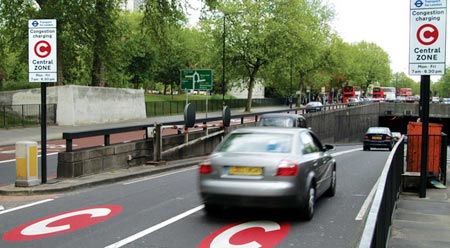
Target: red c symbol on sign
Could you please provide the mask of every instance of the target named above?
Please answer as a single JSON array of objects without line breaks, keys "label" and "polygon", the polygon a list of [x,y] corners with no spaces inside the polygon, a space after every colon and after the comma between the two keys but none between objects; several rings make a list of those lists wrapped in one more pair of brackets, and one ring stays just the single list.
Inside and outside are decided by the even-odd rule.
[{"label": "red c symbol on sign", "polygon": [[37,56],[41,58],[44,58],[50,55],[51,51],[51,47],[49,43],[47,41],[43,40],[41,40],[36,43],[34,47],[34,51]]},{"label": "red c symbol on sign", "polygon": [[123,207],[116,205],[106,205],[104,206],[96,206],[74,210],[50,216],[27,223],[16,228],[3,235],[3,240],[8,241],[26,241],[39,239],[74,231],[83,228],[102,222],[120,213]]},{"label": "red c symbol on sign", "polygon": [[417,36],[417,40],[423,45],[430,45],[436,42],[439,36],[439,32],[437,27],[431,24],[424,24],[426,25],[422,25],[418,30],[416,36]]}]

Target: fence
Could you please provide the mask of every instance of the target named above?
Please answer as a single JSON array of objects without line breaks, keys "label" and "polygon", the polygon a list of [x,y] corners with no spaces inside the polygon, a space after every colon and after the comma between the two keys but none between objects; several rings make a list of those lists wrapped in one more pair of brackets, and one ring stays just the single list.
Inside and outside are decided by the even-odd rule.
[{"label": "fence", "polygon": [[[22,105],[0,105],[0,128],[10,128],[28,126],[39,125],[41,122],[41,104],[24,104]],[[47,104],[47,124],[56,124],[56,104]]]},{"label": "fence", "polygon": [[404,142],[401,140],[396,143],[393,150],[390,154],[379,179],[377,188],[361,238],[358,248],[386,247],[393,214],[396,202],[399,195],[401,184],[401,177],[404,167]]},{"label": "fence", "polygon": [[[161,101],[159,102],[146,102],[146,111],[147,117],[162,116],[169,115],[182,114],[187,101]],[[208,102],[205,100],[191,100],[190,103],[195,106],[196,112],[205,112],[222,111],[223,104],[221,100],[208,100]],[[252,107],[273,106],[277,106],[281,105],[286,104],[286,98],[266,98],[264,99],[252,99]],[[247,103],[247,99],[226,99],[225,103],[230,109],[241,108],[245,107]]]}]

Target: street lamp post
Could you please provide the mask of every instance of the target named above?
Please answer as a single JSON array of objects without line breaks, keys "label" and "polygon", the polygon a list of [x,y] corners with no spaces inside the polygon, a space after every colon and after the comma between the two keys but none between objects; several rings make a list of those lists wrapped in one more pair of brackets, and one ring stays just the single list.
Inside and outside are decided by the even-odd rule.
[{"label": "street lamp post", "polygon": [[225,26],[226,18],[226,13],[224,13],[223,16],[223,34],[222,36],[223,40],[222,49],[223,47],[222,56],[222,105],[225,106],[224,96],[225,94],[225,56],[225,47],[226,29],[226,24]]},{"label": "street lamp post", "polygon": [[288,97],[289,104],[289,108],[292,109],[292,82],[293,78],[292,77],[292,72],[293,74],[292,70],[293,64],[292,66],[293,61],[292,63],[292,57],[291,55],[290,64],[290,83],[289,98]]}]

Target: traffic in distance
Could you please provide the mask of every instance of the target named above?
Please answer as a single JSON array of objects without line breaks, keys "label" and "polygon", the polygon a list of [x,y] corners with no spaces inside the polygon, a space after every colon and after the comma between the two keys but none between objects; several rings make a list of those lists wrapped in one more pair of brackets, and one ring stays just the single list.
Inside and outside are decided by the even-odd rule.
[{"label": "traffic in distance", "polygon": [[[366,92],[362,91],[360,86],[354,86],[348,85],[343,87],[342,92],[342,102],[351,105],[349,106],[355,105],[360,102],[374,101],[375,102],[394,102],[399,103],[403,102],[410,103],[418,103],[420,99],[420,95],[413,95],[412,88],[402,88],[378,86],[369,86]],[[437,103],[450,104],[450,98],[441,98],[438,96],[431,96],[430,99],[430,103]]]}]

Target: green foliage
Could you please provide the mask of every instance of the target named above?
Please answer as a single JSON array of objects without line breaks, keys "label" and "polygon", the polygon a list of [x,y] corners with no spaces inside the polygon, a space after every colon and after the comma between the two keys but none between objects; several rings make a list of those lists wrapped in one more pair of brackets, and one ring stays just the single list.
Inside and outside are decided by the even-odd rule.
[{"label": "green foliage", "polygon": [[[346,84],[360,85],[364,88],[373,83],[393,84],[395,77],[397,85],[412,85],[414,90],[417,86],[404,74],[392,74],[389,67],[389,56],[375,44],[363,41],[352,44],[345,43],[331,28],[330,24],[334,16],[333,10],[324,1],[291,0],[287,1],[255,0],[203,0],[205,5],[198,28],[187,27],[186,9],[190,6],[189,0],[143,0],[140,12],[128,12],[120,9],[121,0],[56,1],[52,0],[23,1],[11,0],[0,2],[0,90],[40,86],[28,83],[27,21],[34,18],[57,19],[58,31],[58,84],[96,85],[114,87],[129,87],[156,90],[166,93],[178,90],[180,70],[188,68],[213,69],[213,91],[220,98],[223,91],[239,83],[249,90],[247,111],[251,108],[252,91],[256,81],[262,81],[271,96],[287,96],[299,91],[305,94],[306,88],[311,88],[312,93],[318,93],[324,85],[327,91],[331,88],[338,90]],[[447,89],[441,81],[434,87],[444,94]]]},{"label": "green foliage", "polygon": [[448,68],[447,67],[446,72],[440,79],[437,83],[432,84],[431,88],[432,92],[432,93],[436,92],[438,94],[433,94],[432,95],[441,97],[442,98],[449,98],[450,96],[450,68]]}]

